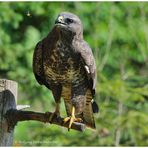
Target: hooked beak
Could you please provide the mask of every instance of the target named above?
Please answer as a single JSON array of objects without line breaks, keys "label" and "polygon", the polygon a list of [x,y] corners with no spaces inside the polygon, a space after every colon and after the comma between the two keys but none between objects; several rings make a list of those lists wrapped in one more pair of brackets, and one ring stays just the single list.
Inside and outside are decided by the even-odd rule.
[{"label": "hooked beak", "polygon": [[64,21],[64,17],[62,16],[60,16],[56,19],[55,24],[58,25],[66,25],[66,23]]}]

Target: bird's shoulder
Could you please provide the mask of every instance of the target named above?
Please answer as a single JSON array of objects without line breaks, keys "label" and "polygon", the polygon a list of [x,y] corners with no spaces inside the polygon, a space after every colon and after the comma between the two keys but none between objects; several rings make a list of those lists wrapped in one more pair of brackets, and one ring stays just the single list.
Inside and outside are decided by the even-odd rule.
[{"label": "bird's shoulder", "polygon": [[92,51],[92,50],[89,45],[85,40],[78,40],[74,42],[73,45],[75,49],[76,52],[80,53],[82,57],[86,60],[86,64],[91,65],[95,64],[94,61],[94,57]]}]

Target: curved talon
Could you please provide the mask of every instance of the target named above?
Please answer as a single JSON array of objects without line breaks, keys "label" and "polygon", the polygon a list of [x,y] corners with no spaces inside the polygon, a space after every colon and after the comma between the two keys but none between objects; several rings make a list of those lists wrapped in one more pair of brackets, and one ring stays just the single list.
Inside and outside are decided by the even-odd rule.
[{"label": "curved talon", "polygon": [[76,122],[82,122],[84,121],[80,118],[76,118]]},{"label": "curved talon", "polygon": [[70,117],[65,117],[67,118],[64,118],[63,122],[64,120],[64,124],[65,123],[69,121],[70,119]]},{"label": "curved talon", "polygon": [[56,115],[55,112],[54,113],[53,112],[49,118],[50,125],[51,123],[52,125],[52,121],[55,115]]},{"label": "curved talon", "polygon": [[71,117],[69,123],[68,130],[69,132],[72,125],[73,121],[74,123],[75,118],[73,117]]},{"label": "curved talon", "polygon": [[[74,116],[74,121],[72,122],[82,122],[84,121],[80,118],[75,118]],[[63,122],[64,121],[65,124],[66,122],[67,124],[68,120],[69,122],[72,117],[71,116],[69,117],[64,118]]]},{"label": "curved talon", "polygon": [[[53,120],[55,117],[56,115],[57,118],[60,117],[60,113],[59,109],[60,111],[59,103],[56,103],[56,105],[55,112],[54,112],[51,114],[50,115],[48,120],[50,123],[51,125],[53,121]],[[48,112],[47,113],[48,115]]]},{"label": "curved talon", "polygon": [[49,118],[50,120],[51,113],[49,112],[45,112],[46,120],[46,122],[50,121]]},{"label": "curved talon", "polygon": [[84,121],[80,118],[76,118],[72,116],[64,118],[63,122],[64,120],[64,124],[65,123],[69,122],[68,131],[70,130],[73,123],[74,122],[80,122]]},{"label": "curved talon", "polygon": [[73,122],[80,122],[84,121],[80,118],[76,118],[75,115],[75,109],[76,108],[72,107],[72,115],[69,117],[64,118],[63,122],[64,120],[64,124],[65,123],[69,122],[68,131],[69,131],[71,127]]},{"label": "curved talon", "polygon": [[49,119],[50,123],[52,124],[54,118],[56,117],[56,118],[60,117],[60,116],[59,112],[56,112],[52,113],[52,114]]}]

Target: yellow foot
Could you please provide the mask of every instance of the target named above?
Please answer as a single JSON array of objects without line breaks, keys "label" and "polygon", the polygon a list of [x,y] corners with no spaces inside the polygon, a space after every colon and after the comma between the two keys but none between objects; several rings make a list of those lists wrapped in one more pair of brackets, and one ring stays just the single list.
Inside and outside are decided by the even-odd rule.
[{"label": "yellow foot", "polygon": [[65,123],[69,122],[68,131],[70,130],[73,122],[80,122],[84,121],[80,118],[76,118],[72,116],[64,118],[63,122],[64,120],[64,124]]}]

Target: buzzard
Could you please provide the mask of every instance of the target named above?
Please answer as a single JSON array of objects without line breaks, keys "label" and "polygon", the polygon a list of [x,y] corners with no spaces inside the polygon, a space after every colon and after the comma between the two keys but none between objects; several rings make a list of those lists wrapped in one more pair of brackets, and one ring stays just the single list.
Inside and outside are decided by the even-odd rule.
[{"label": "buzzard", "polygon": [[64,122],[69,122],[69,130],[73,122],[81,122],[85,123],[89,127],[95,129],[95,123],[93,113],[98,112],[98,106],[94,100],[95,95],[96,81],[96,66],[94,58],[91,49],[87,43],[83,38],[83,28],[82,23],[78,16],[74,14],[67,12],[60,13],[55,21],[55,24],[53,28],[45,38],[37,43],[34,51],[33,62],[33,71],[36,79],[40,85],[44,85],[51,90],[56,103],[55,111],[50,119],[51,123],[54,115],[60,116],[60,102],[62,97],[64,100],[67,116],[64,120]]}]

